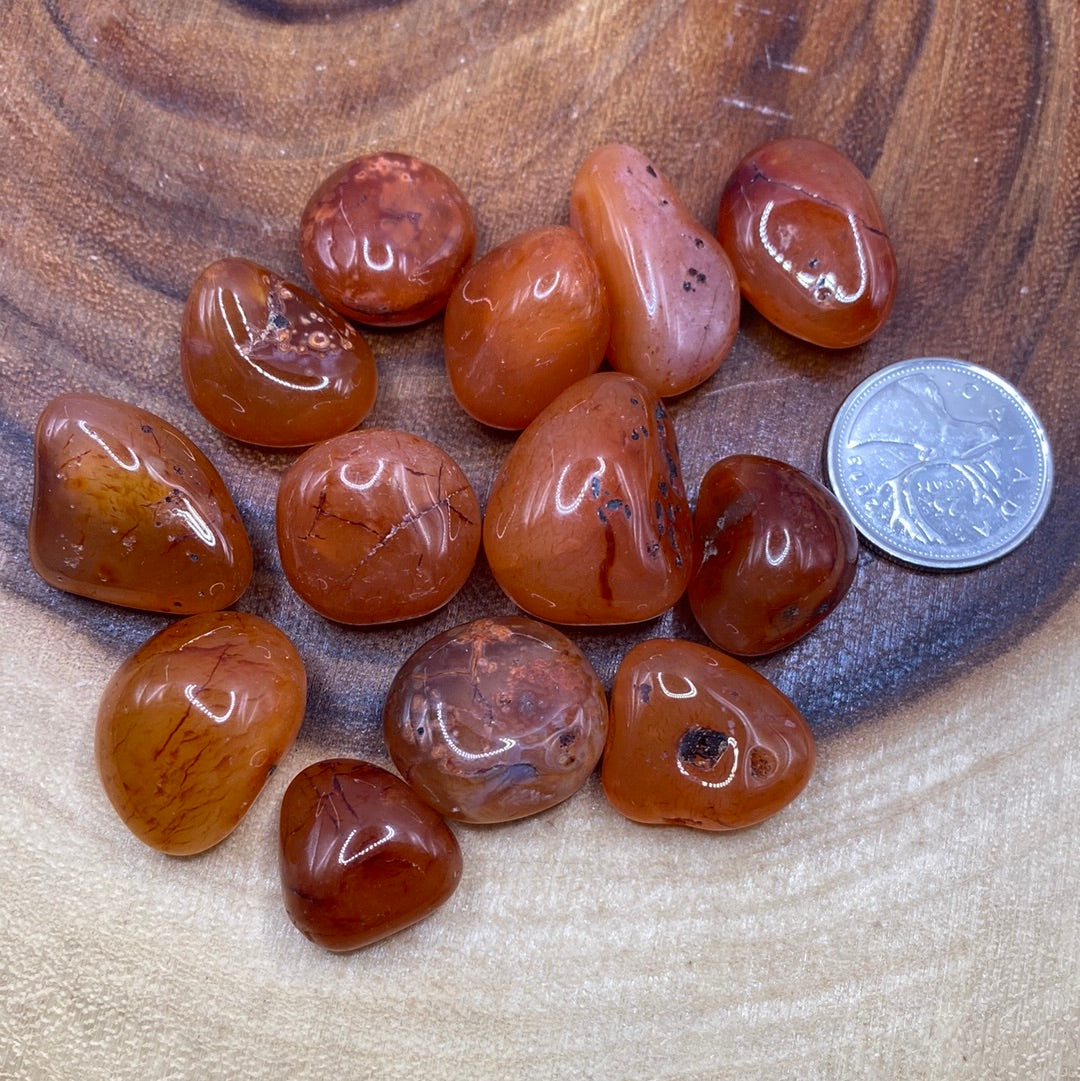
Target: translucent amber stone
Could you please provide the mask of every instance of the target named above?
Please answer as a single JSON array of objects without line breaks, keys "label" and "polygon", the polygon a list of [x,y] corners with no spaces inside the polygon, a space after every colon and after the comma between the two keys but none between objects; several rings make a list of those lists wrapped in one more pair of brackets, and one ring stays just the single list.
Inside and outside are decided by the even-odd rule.
[{"label": "translucent amber stone", "polygon": [[311,196],[301,218],[299,244],[303,267],[319,294],[340,313],[358,322],[380,326],[397,326],[418,323],[441,311],[474,249],[475,229],[471,207],[455,183],[443,171],[413,156],[395,153],[364,155],[344,164],[325,179]]},{"label": "translucent amber stone", "polygon": [[177,856],[198,853],[219,843],[238,825],[275,767],[292,744],[303,720],[306,695],[305,667],[292,643],[280,630],[257,616],[234,611],[192,615],[162,630],[125,661],[109,681],[99,706],[96,734],[96,763],[106,792],[118,814],[135,836],[151,847]]},{"label": "translucent amber stone", "polygon": [[293,779],[283,797],[280,819],[280,871],[285,908],[294,925],[313,942],[332,951],[349,951],[377,941],[420,921],[444,903],[454,892],[461,876],[462,861],[457,839],[441,817],[398,777],[371,763],[348,759],[330,759],[308,766]]},{"label": "translucent amber stone", "polygon": [[719,207],[718,236],[735,268],[743,296],[768,320],[791,335],[823,347],[846,348],[865,342],[881,327],[893,307],[897,286],[897,263],[884,221],[870,186],[854,164],[838,150],[810,138],[782,138],[758,147],[739,162],[723,190]]},{"label": "translucent amber stone", "polygon": [[609,732],[601,768],[601,782],[608,800],[623,816],[646,824],[683,825],[706,830],[731,830],[756,824],[784,808],[806,787],[817,757],[811,730],[793,703],[766,679],[736,659],[698,643],[669,639],[653,639],[638,644],[626,654],[616,673],[612,690]]},{"label": "translucent amber stone", "polygon": [[223,609],[236,601],[248,586],[252,571],[252,554],[246,531],[231,497],[216,469],[188,437],[159,417],[135,406],[95,395],[71,393],[55,397],[40,414],[35,437],[35,480],[27,546],[33,567],[46,582],[67,592],[137,609],[182,614]]},{"label": "translucent amber stone", "polygon": [[602,685],[586,656],[561,631],[527,618],[510,616],[480,619],[437,635],[414,653],[397,673],[384,706],[384,725],[387,747],[400,774],[424,799],[444,815],[472,823],[504,822],[540,812],[570,797],[584,785],[600,758],[607,729],[607,699]]},{"label": "translucent amber stone", "polygon": [[607,347],[610,325],[606,293],[595,264],[583,240],[571,228],[550,225],[527,232],[494,249],[467,271],[451,295],[444,318],[444,356],[451,389],[460,404],[474,418],[495,428],[521,430],[566,387],[599,369]]},{"label": "translucent amber stone", "polygon": [[622,373],[598,372],[569,387],[528,426],[510,450],[491,488],[484,525],[484,547],[492,573],[509,598],[531,615],[560,624],[619,624],[643,621],[661,614],[683,594],[692,566],[692,523],[682,479],[675,433],[660,400],[643,382]]},{"label": "translucent amber stone", "polygon": [[784,462],[753,455],[734,455],[713,465],[702,480],[694,513],[695,571],[687,593],[694,616],[715,646],[738,656],[759,656],[787,647],[813,629],[841,602],[855,579],[859,540],[853,524],[833,494],[811,476]]},{"label": "translucent amber stone", "polygon": [[731,349],[738,328],[739,292],[730,260],[712,233],[696,221],[667,178],[638,149],[613,143],[593,151],[583,162],[573,182],[570,198],[570,222],[591,248],[608,292],[613,321],[608,357],[612,367],[639,378],[661,396],[678,395],[703,382],[716,371]]},{"label": "translucent amber stone", "polygon": [[277,537],[283,570],[297,594],[324,616],[346,624],[380,624],[424,616],[444,605],[464,585],[477,557],[481,540],[481,512],[476,494],[458,465],[445,451],[419,436],[395,430],[367,429],[341,435],[306,450],[283,475],[277,501]]},{"label": "translucent amber stone", "polygon": [[309,445],[352,429],[366,417],[376,398],[376,369],[372,353],[355,328],[311,294],[245,258],[227,258],[209,265],[197,278],[188,297],[181,326],[180,355],[182,376],[191,400],[207,420],[229,436],[245,442],[270,447],[296,447]]}]

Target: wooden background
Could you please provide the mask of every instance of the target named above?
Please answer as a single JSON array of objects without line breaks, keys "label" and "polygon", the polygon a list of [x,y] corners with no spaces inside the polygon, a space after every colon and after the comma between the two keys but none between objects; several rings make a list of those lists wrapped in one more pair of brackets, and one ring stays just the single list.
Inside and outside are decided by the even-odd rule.
[{"label": "wooden background", "polygon": [[[1080,1078],[1080,691],[1078,289],[1080,242],[1080,38],[1075,0],[398,0],[5,0],[0,6],[0,628],[0,1078],[317,1078],[334,1069],[356,1078],[691,1079],[749,1078]],[[457,895],[434,918],[372,949],[343,958],[317,952],[291,928],[278,901],[274,841],[279,796],[295,771],[330,752],[385,760],[378,718],[387,682],[410,651],[436,632],[479,614],[511,611],[482,565],[449,608],[416,624],[376,632],[339,629],[306,610],[285,587],[274,550],[272,511],[277,479],[292,457],[245,449],[210,430],[186,399],[178,370],[178,316],[200,267],[226,254],[246,256],[302,281],[295,243],[299,212],[320,177],[353,154],[380,148],[411,151],[450,172],[476,207],[480,253],[532,225],[566,221],[569,183],[581,158],[602,141],[627,140],[648,153],[710,226],[727,171],[757,142],[790,132],[834,142],[871,178],[898,252],[902,286],[891,321],[866,347],[831,355],[784,337],[747,310],[732,355],[711,382],[671,404],[690,492],[715,459],[738,450],[774,455],[818,474],[829,418],[858,380],[895,359],[932,354],[974,359],[1016,383],[1047,424],[1058,474],[1045,522],[1018,551],[988,568],[952,575],[920,573],[863,552],[853,593],[809,639],[758,666],[799,704],[819,735],[820,769],[801,800],[768,824],[728,837],[633,827],[607,808],[595,783],[553,813],[502,828],[459,829],[467,870]],[[233,489],[257,551],[256,579],[239,606],[275,619],[298,643],[310,668],[310,709],[299,743],[238,831],[216,851],[186,862],[159,857],[132,840],[107,805],[91,763],[95,703],[114,666],[165,621],[62,595],[35,579],[25,559],[33,421],[59,390],[90,390],[135,402],[179,425],[209,453]],[[467,419],[444,382],[438,320],[416,330],[369,334],[382,379],[371,424],[409,429],[449,449],[483,496],[510,442]],[[628,644],[655,633],[701,638],[683,605],[646,628],[575,634],[607,683]]]}]

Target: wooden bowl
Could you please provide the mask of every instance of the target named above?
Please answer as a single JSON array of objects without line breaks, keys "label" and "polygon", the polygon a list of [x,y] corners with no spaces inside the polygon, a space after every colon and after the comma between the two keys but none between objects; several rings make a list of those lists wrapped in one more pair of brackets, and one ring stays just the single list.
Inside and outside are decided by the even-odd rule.
[{"label": "wooden bowl", "polygon": [[[317,0],[11,1],[0,10],[0,312],[0,369],[4,375],[0,557],[4,731],[0,746],[0,1075],[15,1078],[398,1078],[972,1078],[1078,1077],[1080,763],[1074,729],[1080,714],[1078,282],[1080,143],[1076,12],[1072,0],[1030,6],[884,0],[738,2]],[[367,632],[327,623],[290,593],[276,557],[273,512],[277,482],[294,455],[246,448],[210,429],[185,396],[178,360],[179,317],[191,282],[215,258],[241,255],[303,282],[296,242],[299,214],[318,180],[365,150],[405,150],[440,166],[467,194],[477,215],[479,254],[529,227],[567,221],[567,192],[578,163],[599,143],[624,140],[648,153],[710,229],[728,171],[755,144],[783,134],[810,135],[840,147],[868,177],[889,225],[901,273],[892,317],[865,346],[833,354],[784,336],[746,307],[732,354],[709,382],[671,403],[690,492],[715,460],[735,451],[779,457],[820,477],[825,433],[841,401],[864,376],[905,357],[941,354],[976,361],[1015,383],[1043,418],[1055,456],[1056,488],[1044,522],[1016,552],[977,571],[924,573],[862,549],[855,586],[838,610],[804,641],[754,665],[799,704],[818,736],[819,768],[800,800],[758,827],[724,836],[632,825],[607,806],[596,782],[552,812],[498,828],[458,827],[466,873],[451,902],[428,920],[367,950],[336,957],[311,946],[290,925],[279,897],[275,832],[281,793],[296,771],[325,755],[355,755],[386,764],[379,714],[393,672],[429,636],[478,615],[513,611],[481,564],[453,603],[426,620]],[[310,706],[299,741],[237,831],[209,854],[183,861],[145,849],[111,812],[93,767],[95,705],[113,668],[167,620],[57,593],[30,572],[26,551],[35,417],[51,396],[66,389],[106,394],[149,408],[186,431],[213,459],[235,495],[257,551],[255,578],[239,607],[271,618],[298,643],[310,671]],[[443,445],[484,495],[511,441],[465,416],[448,391],[438,318],[415,329],[368,333],[382,380],[369,425],[403,428]],[[702,637],[684,603],[645,627],[573,634],[608,686],[624,650],[647,635]]]}]

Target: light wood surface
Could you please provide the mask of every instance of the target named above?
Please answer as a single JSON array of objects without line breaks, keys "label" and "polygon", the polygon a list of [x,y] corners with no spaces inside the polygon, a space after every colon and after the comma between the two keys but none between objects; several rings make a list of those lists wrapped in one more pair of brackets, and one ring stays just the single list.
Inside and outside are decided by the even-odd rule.
[{"label": "light wood surface", "polygon": [[[1080,252],[1080,30],[1075,0],[657,0],[455,0],[189,0],[9,0],[0,7],[0,475],[0,1077],[24,1079],[304,1078],[727,1079],[1080,1079],[1080,573],[1078,256]],[[648,152],[710,226],[727,171],[758,141],[791,132],[836,143],[871,179],[897,247],[902,287],[891,321],[866,347],[831,355],[784,337],[747,310],[732,356],[708,384],[672,404],[689,489],[726,452],[770,453],[818,474],[830,416],[857,381],[891,361],[932,353],[976,360],[1017,384],[1047,424],[1058,473],[1046,520],[1017,552],[977,572],[924,575],[863,551],[855,587],[840,609],[806,641],[757,665],[801,706],[819,736],[820,767],[802,799],[765,825],[726,837],[632,826],[607,807],[596,783],[548,815],[494,829],[458,828],[467,866],[460,890],[432,919],[364,952],[336,957],[313,948],[288,924],[278,896],[275,833],[279,798],[294,772],[328,753],[385,759],[378,719],[387,683],[410,651],[436,632],[479,614],[512,610],[482,566],[448,609],[415,624],[376,632],[343,630],[309,612],[284,585],[273,544],[273,494],[291,456],[244,449],[208,428],[185,397],[177,361],[180,307],[199,268],[226,253],[246,256],[302,281],[295,245],[298,212],[329,168],[366,149],[409,150],[455,177],[476,208],[481,252],[533,225],[566,221],[568,186],[579,161],[600,142],[625,140]],[[185,861],[155,855],[129,836],[106,802],[91,761],[96,702],[113,668],[165,621],[53,592],[29,571],[25,546],[33,421],[56,391],[90,390],[141,404],[180,426],[208,452],[232,487],[258,552],[255,581],[239,606],[270,617],[297,641],[310,670],[310,709],[298,744],[233,837],[205,856]],[[510,442],[467,420],[445,385],[438,320],[411,332],[369,334],[382,379],[371,424],[408,429],[446,446],[483,495]],[[700,636],[684,605],[646,628],[574,634],[608,684],[622,651],[645,635]]]}]

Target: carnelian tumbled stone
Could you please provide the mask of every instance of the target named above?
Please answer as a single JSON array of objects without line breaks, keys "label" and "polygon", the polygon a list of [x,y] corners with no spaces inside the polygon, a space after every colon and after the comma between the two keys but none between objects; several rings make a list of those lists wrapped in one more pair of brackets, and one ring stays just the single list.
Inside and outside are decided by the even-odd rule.
[{"label": "carnelian tumbled stone", "polygon": [[331,951],[349,951],[377,941],[416,923],[442,905],[455,891],[462,872],[461,852],[454,834],[439,815],[397,776],[371,763],[349,759],[329,759],[309,765],[292,779],[281,802],[279,859],[284,904],[291,921],[309,940]]},{"label": "carnelian tumbled stone", "polygon": [[507,616],[480,619],[441,633],[424,644],[405,662],[393,681],[384,707],[384,731],[390,755],[405,780],[441,814],[470,823],[492,823],[513,820],[543,811],[570,797],[584,785],[600,758],[607,729],[607,699],[602,685],[586,656],[559,630],[525,617]]},{"label": "carnelian tumbled stone", "polygon": [[444,317],[444,358],[451,388],[460,405],[474,418],[497,429],[521,430],[566,387],[599,369],[607,347],[610,323],[606,292],[590,252],[578,234],[562,225],[533,229],[492,250],[465,273],[451,296]]},{"label": "carnelian tumbled stone", "polygon": [[854,525],[834,495],[814,478],[787,463],[755,455],[733,455],[713,465],[702,480],[694,513],[695,569],[687,594],[695,618],[713,643],[727,652],[744,657],[764,655],[788,646],[817,626],[843,599],[855,578],[859,542]]},{"label": "carnelian tumbled stone", "polygon": [[216,845],[236,827],[295,738],[304,716],[307,679],[302,661],[287,635],[258,616],[237,612],[215,612],[188,616],[158,633],[121,664],[108,683],[99,706],[96,734],[96,762],[107,796],[128,828],[145,844],[168,854],[191,855]]},{"label": "carnelian tumbled stone", "polygon": [[35,482],[28,537],[31,565],[47,583],[71,593],[132,608],[176,614],[220,610],[234,603],[246,589],[252,573],[252,553],[247,534],[231,496],[216,469],[187,436],[156,415],[126,403],[90,394],[68,393],[51,400],[40,414],[35,435]]},{"label": "carnelian tumbled stone", "polygon": [[662,403],[642,381],[618,372],[598,372],[569,387],[528,426],[509,451],[491,489],[484,524],[484,547],[493,576],[512,601],[531,615],[560,624],[623,624],[649,620],[669,608],[684,592],[692,567],[692,522],[683,484],[675,433]]},{"label": "carnelian tumbled stone", "polygon": [[418,323],[441,311],[474,249],[475,229],[471,208],[457,185],[438,168],[412,156],[394,152],[360,156],[333,171],[312,194],[301,217],[299,243],[302,265],[319,294],[338,312],[358,322],[379,326],[399,326]]},{"label": "carnelian tumbled stone", "polygon": [[366,417],[376,398],[376,367],[371,351],[354,327],[311,294],[247,259],[225,258],[206,267],[197,278],[186,301],[181,327],[180,356],[183,381],[194,404],[208,421],[229,436],[245,442],[270,447],[301,447],[352,430]]},{"label": "carnelian tumbled stone", "polygon": [[812,732],[797,708],[780,690],[744,663],[707,646],[674,639],[654,639],[639,643],[626,654],[616,673],[612,691],[609,732],[601,769],[601,784],[610,803],[627,818],[647,824],[683,825],[706,830],[732,830],[758,823],[788,805],[807,785],[817,757]]},{"label": "carnelian tumbled stone", "polygon": [[593,253],[608,292],[613,327],[607,356],[613,368],[641,379],[662,397],[680,394],[703,382],[716,371],[731,349],[738,327],[739,291],[730,260],[714,236],[695,219],[670,182],[638,149],[615,143],[593,151],[581,165],[571,187],[570,222],[583,236]]},{"label": "carnelian tumbled stone", "polygon": [[864,342],[881,327],[893,307],[897,286],[897,263],[880,209],[869,185],[854,163],[835,148],[812,139],[792,137],[769,142],[749,153],[736,166],[721,195],[717,233],[735,268],[743,296],[761,315],[789,334],[825,348],[847,348]]},{"label": "carnelian tumbled stone", "polygon": [[386,429],[368,429],[347,433],[309,448],[291,465],[281,480],[277,502],[277,539],[284,573],[299,596],[324,616],[342,623],[371,625],[400,621],[427,615],[447,603],[464,584],[476,560],[481,540],[481,512],[476,493],[456,462],[437,445],[410,433]]}]

